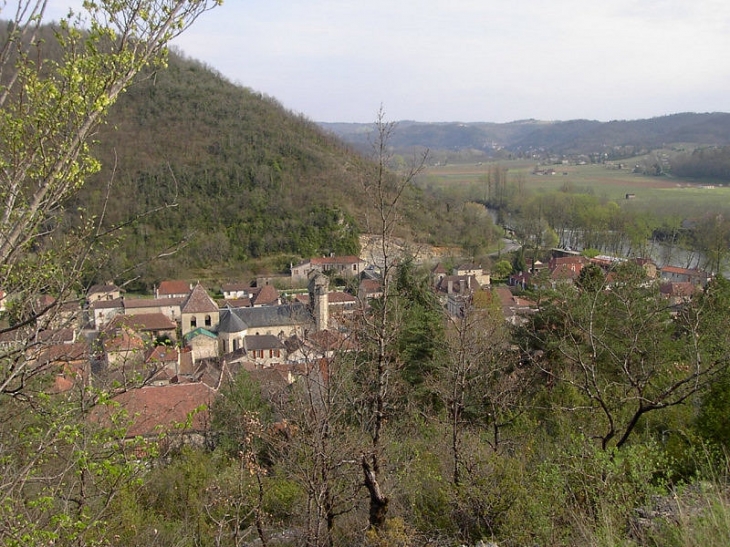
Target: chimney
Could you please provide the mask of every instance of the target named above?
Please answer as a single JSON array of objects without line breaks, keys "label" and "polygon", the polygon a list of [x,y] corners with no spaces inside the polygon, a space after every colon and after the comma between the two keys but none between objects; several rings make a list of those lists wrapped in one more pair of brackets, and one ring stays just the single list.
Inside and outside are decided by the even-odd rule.
[{"label": "chimney", "polygon": [[452,294],[453,292],[453,280],[451,279],[450,278],[447,282],[447,294]]}]

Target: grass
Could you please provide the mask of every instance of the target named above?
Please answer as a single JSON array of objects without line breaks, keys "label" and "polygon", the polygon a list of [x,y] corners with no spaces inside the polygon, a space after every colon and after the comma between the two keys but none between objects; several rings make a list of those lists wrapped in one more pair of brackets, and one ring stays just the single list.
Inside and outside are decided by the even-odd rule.
[{"label": "grass", "polygon": [[[697,212],[711,210],[722,210],[730,212],[730,186],[715,185],[667,176],[650,176],[634,173],[628,168],[619,169],[600,164],[538,166],[544,170],[553,168],[556,174],[546,175],[534,174],[536,162],[527,160],[496,161],[496,165],[508,169],[508,181],[513,184],[521,184],[525,190],[536,192],[549,192],[568,187],[575,191],[588,193],[617,202],[623,206],[651,211],[660,211],[687,216]],[[495,163],[476,163],[453,164],[429,167],[419,178],[420,185],[441,191],[448,195],[455,195],[476,200],[485,195],[488,173]],[[624,166],[632,166],[640,162],[640,157],[623,162]],[[632,199],[626,199],[627,194],[633,194]]]}]

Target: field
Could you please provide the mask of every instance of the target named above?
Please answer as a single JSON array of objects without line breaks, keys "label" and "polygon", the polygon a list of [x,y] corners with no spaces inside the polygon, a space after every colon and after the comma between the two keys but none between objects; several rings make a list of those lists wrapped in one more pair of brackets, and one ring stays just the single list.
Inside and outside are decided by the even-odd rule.
[{"label": "field", "polygon": [[[535,174],[535,162],[524,160],[501,161],[496,164],[507,170],[508,183],[520,186],[530,192],[552,191],[570,187],[572,191],[589,193],[599,197],[615,201],[625,207],[690,215],[698,211],[716,210],[730,213],[730,186],[711,185],[665,176],[650,176],[633,173],[631,169],[597,164],[538,166],[539,171],[547,172],[554,171],[554,174]],[[419,177],[419,184],[450,194],[472,199],[482,199],[486,194],[488,174],[495,164],[480,163],[431,166]],[[627,160],[624,165],[633,166],[635,160]]]}]

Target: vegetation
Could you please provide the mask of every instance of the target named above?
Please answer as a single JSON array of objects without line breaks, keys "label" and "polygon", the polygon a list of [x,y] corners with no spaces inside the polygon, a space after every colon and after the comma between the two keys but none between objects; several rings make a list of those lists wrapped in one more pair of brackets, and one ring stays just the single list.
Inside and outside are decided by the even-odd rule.
[{"label": "vegetation", "polygon": [[[691,217],[646,213],[564,181],[552,191],[530,189],[526,172],[511,174],[504,165],[490,165],[475,185],[451,194],[422,181],[426,155],[407,166],[389,145],[395,127],[378,114],[372,159],[363,159],[269,99],[232,85],[193,61],[173,55],[169,69],[161,70],[165,44],[215,2],[86,2],[90,27],[83,32],[67,21],[54,33],[32,9],[4,31],[0,59],[1,164],[0,287],[11,296],[0,330],[0,540],[3,545],[140,546],[342,545],[401,546],[470,544],[487,541],[508,545],[718,545],[726,543],[729,528],[726,414],[730,403],[730,282],[717,275],[702,294],[673,306],[635,263],[585,268],[574,285],[539,282],[525,292],[540,307],[517,326],[505,321],[496,290],[477,290],[452,317],[432,291],[428,269],[396,251],[397,242],[458,242],[473,259],[484,255],[497,237],[491,212],[521,246],[520,252],[497,260],[495,271],[505,278],[512,263],[521,271],[555,244],[633,255],[643,255],[651,238],[699,252],[717,272],[726,264],[730,230],[722,209]],[[111,393],[88,385],[90,359],[46,358],[44,336],[64,326],[64,306],[92,280],[137,278],[140,288],[164,275],[218,268],[212,275],[247,266],[253,258],[276,257],[280,264],[311,253],[357,253],[361,232],[375,237],[374,262],[382,276],[382,295],[356,311],[327,347],[306,344],[296,381],[274,393],[245,371],[230,380],[211,407],[210,435],[200,444],[176,445],[172,434],[130,439],[133,417],[116,407]],[[41,44],[56,44],[58,59],[35,64]],[[79,377],[73,389],[57,389],[58,372]],[[173,252],[163,266],[151,259]],[[145,78],[120,95],[140,72]]]},{"label": "vegetation", "polygon": [[[200,63],[172,51],[166,69],[153,71],[137,81],[111,110],[108,124],[99,131],[95,152],[103,168],[76,196],[75,204],[94,212],[104,207],[109,179],[113,179],[109,199],[115,205],[106,211],[106,223],[126,223],[132,218],[110,263],[89,273],[89,283],[103,281],[127,272],[124,277],[136,279],[131,288],[143,291],[166,277],[196,277],[217,282],[249,276],[258,271],[286,272],[291,264],[312,256],[357,254],[360,249],[359,236],[367,232],[362,181],[369,167],[365,159],[303,117],[286,111],[276,100],[232,83]],[[476,253],[483,253],[497,233],[489,217],[476,218],[461,202],[444,208],[437,197],[409,185],[403,196],[403,220],[396,235],[418,243],[458,245],[471,237],[470,231],[489,236],[485,244],[472,245]],[[151,260],[162,254],[166,260]]]},{"label": "vegetation", "polygon": [[53,379],[64,364],[44,356],[43,331],[65,326],[62,308],[74,298],[84,272],[97,264],[101,235],[106,231],[103,219],[78,210],[72,227],[65,225],[64,211],[73,196],[100,167],[90,150],[95,131],[105,120],[111,106],[139,72],[164,65],[166,44],[218,1],[203,0],[140,1],[136,2],[86,2],[83,18],[63,21],[58,29],[39,29],[47,2],[21,1],[0,34],[0,261],[0,288],[11,297],[8,316],[0,326],[3,342],[0,352],[0,508],[0,543],[10,546],[50,544],[83,545],[109,543],[105,524],[111,517],[111,506],[124,489],[135,486],[144,468],[134,453],[145,450],[144,443],[124,443],[125,415],[113,413],[110,425],[90,419],[90,408],[106,406],[108,395],[85,386],[63,398],[50,396]]}]

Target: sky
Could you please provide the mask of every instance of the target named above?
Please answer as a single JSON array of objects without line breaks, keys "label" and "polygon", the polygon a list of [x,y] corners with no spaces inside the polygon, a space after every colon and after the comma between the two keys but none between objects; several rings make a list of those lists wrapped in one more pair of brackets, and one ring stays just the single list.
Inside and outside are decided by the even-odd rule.
[{"label": "sky", "polygon": [[[172,44],[186,55],[218,71],[230,81],[277,99],[286,109],[318,122],[373,122],[382,105],[387,121],[410,120],[429,122],[507,122],[525,119],[554,120],[588,119],[601,121],[642,119],[682,112],[730,112],[730,2],[723,0],[549,0],[359,0],[224,0],[223,5],[204,14]],[[59,18],[79,0],[50,0],[49,18]]]}]

